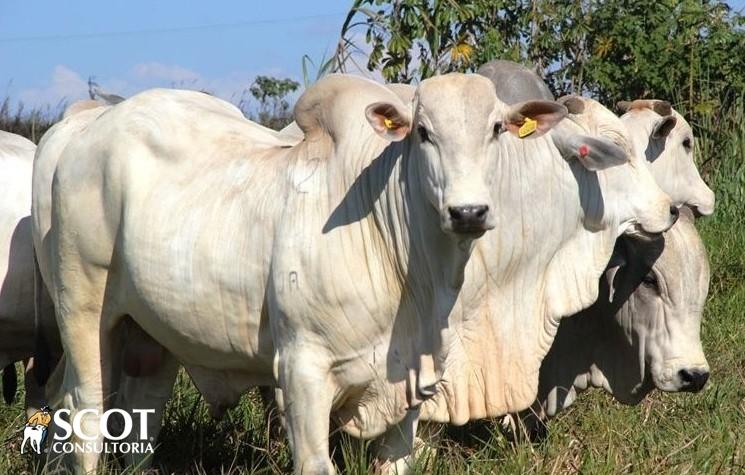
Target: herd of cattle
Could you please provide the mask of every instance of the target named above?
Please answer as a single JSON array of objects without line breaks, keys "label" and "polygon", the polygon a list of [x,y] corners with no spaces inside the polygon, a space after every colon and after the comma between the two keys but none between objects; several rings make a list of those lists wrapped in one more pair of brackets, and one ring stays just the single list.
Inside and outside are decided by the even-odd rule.
[{"label": "herd of cattle", "polygon": [[[149,90],[114,105],[88,101],[74,104],[36,146],[19,136],[0,132],[0,324],[6,398],[15,390],[13,362],[25,360],[39,378],[25,377],[28,411],[43,403],[81,415],[83,431],[98,435],[100,412],[111,407],[156,409],[146,429],[155,438],[179,368],[184,367],[216,417],[235,404],[253,386],[274,386],[298,474],[334,473],[327,446],[332,425],[359,437],[375,438],[380,471],[404,473],[410,465],[419,420],[455,424],[518,413],[527,421],[556,415],[588,387],[602,387],[623,403],[637,404],[650,390],[699,391],[706,383],[709,371],[699,335],[709,280],[708,260],[693,219],[713,212],[714,196],[695,169],[692,128],[666,101],[638,100],[620,105],[626,111],[620,118],[591,98],[569,96],[556,100],[533,72],[510,62],[494,61],[475,74],[447,74],[422,81],[418,86],[380,84],[355,76],[329,75],[307,89],[295,106],[295,123],[278,133],[251,122],[233,105],[197,91]],[[66,462],[78,473],[96,470],[100,454],[76,451]]]}]

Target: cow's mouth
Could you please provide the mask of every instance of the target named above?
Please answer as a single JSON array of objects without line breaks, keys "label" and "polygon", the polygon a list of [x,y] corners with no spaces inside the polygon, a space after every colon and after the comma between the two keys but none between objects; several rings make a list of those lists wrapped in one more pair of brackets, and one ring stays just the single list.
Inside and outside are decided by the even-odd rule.
[{"label": "cow's mouth", "polygon": [[489,229],[484,226],[461,226],[453,225],[451,231],[456,235],[461,237],[472,238],[479,238]]},{"label": "cow's mouth", "polygon": [[627,236],[633,239],[637,239],[645,242],[649,242],[657,240],[661,238],[664,232],[650,232],[644,229],[642,225],[638,223],[635,223],[625,230],[624,233]]}]

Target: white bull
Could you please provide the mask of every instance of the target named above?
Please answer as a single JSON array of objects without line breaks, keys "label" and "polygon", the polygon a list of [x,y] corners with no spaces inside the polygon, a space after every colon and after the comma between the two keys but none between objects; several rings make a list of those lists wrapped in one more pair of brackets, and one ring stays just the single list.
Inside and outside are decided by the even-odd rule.
[{"label": "white bull", "polygon": [[618,240],[613,257],[601,282],[600,298],[593,306],[562,322],[553,345],[541,366],[538,398],[531,411],[524,414],[530,430],[536,429],[535,418],[542,419],[556,414],[573,403],[579,393],[590,387],[603,388],[623,404],[637,404],[652,390],[697,392],[703,388],[709,376],[709,367],[704,354],[700,337],[701,322],[709,284],[709,266],[705,249],[694,225],[694,215],[688,207],[683,207],[680,220],[658,240],[644,243],[624,238]]}]

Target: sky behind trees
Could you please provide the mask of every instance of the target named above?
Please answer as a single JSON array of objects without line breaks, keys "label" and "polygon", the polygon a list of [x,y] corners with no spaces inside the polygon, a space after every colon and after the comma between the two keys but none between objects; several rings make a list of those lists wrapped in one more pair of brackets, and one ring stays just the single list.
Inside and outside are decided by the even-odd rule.
[{"label": "sky behind trees", "polygon": [[236,103],[257,75],[271,75],[302,80],[301,57],[306,54],[316,62],[332,53],[349,4],[344,0],[288,1],[238,1],[203,2],[132,0],[59,2],[47,0],[3,0],[0,4],[0,96],[23,102],[28,106],[54,105],[62,100],[73,100],[86,96],[88,76],[92,76],[107,90],[125,95],[156,86],[205,89]]}]

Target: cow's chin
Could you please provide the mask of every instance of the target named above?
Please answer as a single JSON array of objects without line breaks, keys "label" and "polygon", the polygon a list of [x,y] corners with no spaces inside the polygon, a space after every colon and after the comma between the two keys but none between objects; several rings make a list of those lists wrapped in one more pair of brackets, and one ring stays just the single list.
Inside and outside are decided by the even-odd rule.
[{"label": "cow's chin", "polygon": [[483,226],[476,226],[460,227],[454,226],[449,222],[441,224],[442,231],[447,235],[458,241],[479,239],[491,228]]},{"label": "cow's chin", "polygon": [[682,384],[675,377],[668,378],[653,375],[652,378],[655,388],[662,391],[667,392],[680,392],[682,389]]}]

